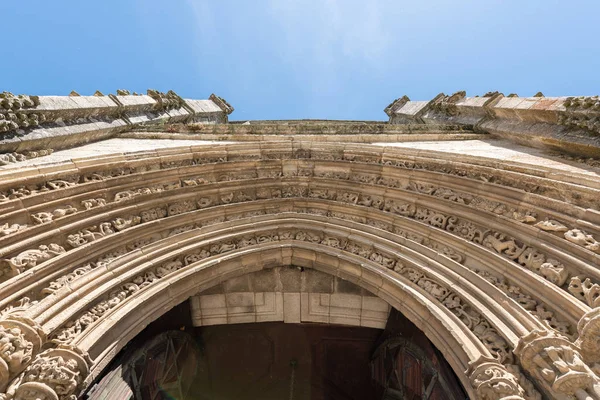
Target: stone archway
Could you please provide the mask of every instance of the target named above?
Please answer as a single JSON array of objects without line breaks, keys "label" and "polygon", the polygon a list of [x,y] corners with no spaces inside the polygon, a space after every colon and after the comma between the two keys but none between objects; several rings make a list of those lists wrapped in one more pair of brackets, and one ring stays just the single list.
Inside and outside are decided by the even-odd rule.
[{"label": "stone archway", "polygon": [[[539,398],[539,391],[564,400],[587,393],[596,397],[598,379],[592,368],[600,358],[595,338],[600,274],[598,270],[597,228],[598,186],[591,175],[549,167],[532,168],[521,163],[475,156],[465,157],[439,151],[301,139],[271,142],[227,143],[170,148],[129,154],[104,154],[84,160],[1,171],[3,234],[1,244],[2,335],[16,349],[1,356],[0,377],[8,398],[25,398],[36,391],[64,399],[84,389],[130,339],[151,321],[204,288],[268,267],[294,265],[342,277],[373,293],[404,314],[440,349],[472,398]],[[60,387],[35,375],[42,367],[69,371]],[[569,381],[569,370],[586,379]]]}]

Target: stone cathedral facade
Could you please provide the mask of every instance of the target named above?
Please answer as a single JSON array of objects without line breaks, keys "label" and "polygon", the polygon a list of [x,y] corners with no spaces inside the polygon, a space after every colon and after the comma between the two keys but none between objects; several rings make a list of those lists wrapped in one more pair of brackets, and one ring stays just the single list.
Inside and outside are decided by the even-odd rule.
[{"label": "stone cathedral facade", "polygon": [[[151,90],[145,96],[118,90],[116,95],[20,96],[0,93],[0,400],[159,399],[171,384],[179,399],[203,398],[196,386],[204,378],[189,377],[191,368],[179,368],[173,379],[163,372],[158,390],[143,379],[158,343],[170,343],[178,361],[164,361],[162,365],[193,364],[196,372],[211,349],[219,354],[247,339],[274,351],[264,363],[276,375],[279,369],[270,364],[286,349],[261,338],[260,324],[278,329],[277,322],[325,330],[332,326],[352,327],[350,337],[373,337],[378,349],[366,354],[376,386],[372,399],[600,400],[600,99],[598,97],[521,97],[494,93],[467,98],[464,92],[411,102],[405,95],[384,109],[390,121],[227,121],[234,109],[223,99],[212,94],[208,100],[184,99],[174,93]],[[322,361],[323,369],[343,368],[327,382],[329,393],[352,386],[352,361]],[[300,359],[292,359],[284,384],[291,399],[318,397],[302,394]],[[184,358],[193,353],[188,331],[215,332],[192,362]],[[189,327],[160,332],[183,306]],[[406,350],[414,359],[402,374],[390,374]],[[239,339],[211,348],[210,340],[223,340],[228,329],[238,329]],[[324,345],[327,355],[346,342],[341,339]],[[349,351],[342,349],[336,357],[348,357]],[[354,398],[335,394],[323,398]]]}]

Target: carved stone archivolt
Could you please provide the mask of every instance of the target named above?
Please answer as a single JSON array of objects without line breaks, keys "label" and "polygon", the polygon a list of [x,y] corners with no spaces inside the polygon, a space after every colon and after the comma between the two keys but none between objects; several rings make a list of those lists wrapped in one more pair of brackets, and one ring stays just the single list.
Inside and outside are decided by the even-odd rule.
[{"label": "carved stone archivolt", "polygon": [[52,334],[50,341],[56,344],[70,344],[89,327],[113,309],[143,289],[154,284],[166,276],[184,267],[214,256],[224,255],[233,251],[261,244],[285,241],[302,241],[325,246],[338,250],[342,250],[378,264],[383,268],[394,271],[416,285],[456,316],[482,343],[499,363],[513,364],[511,347],[483,315],[474,308],[460,295],[445,284],[413,267],[409,267],[392,252],[377,248],[372,245],[319,231],[290,229],[245,235],[212,243],[191,252],[182,254],[177,258],[135,277],[110,293],[106,298],[89,309],[76,319]]},{"label": "carved stone archivolt", "polygon": [[[543,176],[520,174],[518,168],[496,171],[489,165],[449,160],[368,148],[362,153],[356,149],[264,146],[257,148],[243,147],[171,156],[152,157],[104,167],[82,167],[79,171],[34,178],[3,188],[0,202],[12,213],[0,226],[0,238],[7,246],[0,263],[1,285],[7,295],[0,313],[0,378],[9,386],[5,399],[71,399],[77,395],[90,365],[77,350],[58,348],[91,340],[95,327],[146,293],[147,287],[159,287],[203,260],[270,243],[290,241],[323,246],[325,252],[358,256],[368,265],[377,265],[431,302],[477,344],[484,356],[469,369],[470,382],[480,399],[541,399],[518,365],[549,395],[561,399],[597,399],[597,376],[600,293],[599,277],[591,267],[599,258],[598,229],[577,206],[597,209],[600,204],[591,189],[554,181]],[[102,270],[116,271],[127,255],[168,238],[188,232],[200,235],[220,229],[219,223],[231,230],[228,239],[216,239],[161,264],[139,267],[88,303],[80,303],[62,316],[53,310],[48,346],[59,346],[41,353],[43,334],[23,317],[41,314],[53,306],[54,299],[74,298],[80,287],[112,279]],[[355,236],[311,228],[294,228],[236,234],[236,220],[286,213],[304,214],[303,218],[317,220],[322,216],[359,232]],[[432,257],[440,266],[416,264],[400,251],[357,238],[363,230]],[[12,287],[32,269],[43,272],[43,277],[26,288]],[[511,308],[520,317],[512,319],[487,314],[502,307]],[[514,352],[516,337],[538,326],[548,330],[524,337]],[[481,293],[482,280],[473,271],[500,291]],[[568,312],[586,312],[576,329]],[[454,100],[447,98],[441,107],[452,114]],[[127,179],[129,175],[145,173],[144,180]],[[47,227],[61,233],[53,237],[43,231]],[[480,265],[487,255],[490,265]],[[571,195],[580,199],[569,204]],[[543,198],[550,199],[546,210]],[[47,380],[41,371],[50,371]]]},{"label": "carved stone archivolt", "polygon": [[[420,209],[410,204],[404,205],[393,200],[386,200],[368,195],[356,195],[343,192],[339,197],[343,199],[351,199],[356,198],[356,202],[367,204],[404,216],[413,217],[427,223],[456,234],[464,238],[477,243],[485,242],[483,231],[471,224],[453,217],[449,217],[426,209]],[[557,319],[553,312],[549,311],[541,304],[529,296],[514,293],[519,288],[507,287],[505,292],[525,308],[549,326],[566,334],[573,334],[567,324]],[[52,282],[40,292],[43,297],[50,294],[81,277],[100,265],[105,265],[110,260],[128,251],[124,249],[109,254],[96,262],[88,263]],[[456,261],[462,262],[464,258],[459,252],[426,237],[411,235],[390,225],[383,225],[367,220],[356,221],[361,222],[385,229],[425,245],[443,254]],[[176,215],[196,208],[193,202],[187,201],[175,203],[164,207],[157,207],[141,212],[139,217],[128,218],[128,221],[143,222],[148,222],[167,217],[169,212]],[[228,204],[254,200],[259,193],[247,192],[249,193],[235,192],[208,198],[203,197],[197,200],[197,208],[203,208],[224,203]],[[337,191],[312,190],[304,191],[301,186],[300,187],[283,188],[284,192],[293,189],[298,192],[290,193],[313,197],[323,196],[338,198]],[[103,237],[102,232],[98,233],[89,230],[76,235],[82,241],[71,243],[71,247],[75,247]],[[526,264],[531,258],[533,267],[540,264],[540,255],[533,257],[531,250],[527,250],[527,257],[522,258]],[[354,220],[356,219],[346,213],[331,212],[322,215]],[[105,233],[114,233],[122,224],[117,224],[113,221],[113,225],[109,224]],[[511,250],[510,254],[514,258],[521,255],[519,251]],[[129,245],[132,249],[151,242],[147,242]],[[517,247],[514,241],[509,241],[509,246]],[[492,283],[502,288],[500,282],[492,281]],[[280,189],[276,189],[275,193],[278,198],[278,194]],[[269,189],[269,195],[275,189]],[[211,223],[203,223],[204,227]],[[213,223],[220,223],[216,219]],[[193,225],[187,229],[194,229]],[[87,242],[85,234],[89,237]],[[523,251],[527,249],[518,249]]]},{"label": "carved stone archivolt", "polygon": [[[70,234],[66,240],[71,249],[152,219],[175,215],[221,204],[242,203],[272,196],[291,197],[303,197],[327,200],[359,205],[368,204],[374,208],[420,221],[436,228],[443,229],[460,237],[489,248],[545,278],[558,286],[563,286],[569,277],[569,271],[561,262],[547,256],[536,249],[521,243],[517,240],[503,233],[481,228],[468,221],[430,209],[416,206],[399,200],[337,190],[298,186],[282,186],[277,189],[270,189],[268,194],[263,187],[257,191],[247,189],[216,196],[167,204],[166,209],[153,209],[144,211],[138,216],[125,216]],[[546,221],[552,226],[556,226],[555,222]]]}]

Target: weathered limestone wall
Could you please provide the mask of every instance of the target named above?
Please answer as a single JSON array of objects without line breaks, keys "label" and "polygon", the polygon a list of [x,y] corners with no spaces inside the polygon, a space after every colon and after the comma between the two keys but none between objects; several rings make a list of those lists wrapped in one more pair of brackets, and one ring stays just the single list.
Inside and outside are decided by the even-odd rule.
[{"label": "weathered limestone wall", "polygon": [[412,101],[406,96],[396,100],[385,109],[392,124],[433,124],[448,123],[472,126],[474,130],[489,133],[495,136],[505,138],[524,145],[550,148],[572,154],[600,158],[600,97],[545,97],[541,94],[536,97],[519,97],[515,95],[505,96],[497,92],[487,94],[481,97],[467,97],[464,91],[449,96],[442,93],[430,101]]}]

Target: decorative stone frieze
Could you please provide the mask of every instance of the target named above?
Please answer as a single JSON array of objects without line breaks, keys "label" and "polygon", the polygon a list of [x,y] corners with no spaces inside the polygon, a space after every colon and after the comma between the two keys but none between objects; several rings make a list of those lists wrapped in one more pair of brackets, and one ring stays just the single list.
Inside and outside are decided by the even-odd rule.
[{"label": "decorative stone frieze", "polygon": [[476,273],[498,288],[545,324],[549,328],[553,329],[564,335],[571,337],[574,335],[573,329],[568,322],[560,320],[552,311],[547,310],[547,305],[535,299],[530,295],[523,293],[522,288],[514,284],[510,284],[506,279],[496,277],[486,271],[476,271]]},{"label": "decorative stone frieze", "polygon": [[[108,222],[68,235],[67,242],[72,249],[103,237],[139,224],[166,217],[222,204],[242,203],[272,197],[279,198],[304,197],[367,206],[416,220],[446,231],[464,239],[491,249],[516,263],[541,276],[560,287],[564,285],[569,277],[569,272],[563,264],[503,233],[481,228],[468,221],[446,214],[399,200],[355,192],[317,187],[308,187],[304,184],[298,185],[284,185],[279,186],[224,192],[217,196],[197,197],[195,201],[185,200],[146,210],[135,216],[120,217]],[[590,297],[588,287],[596,284],[590,281],[581,288],[577,287],[577,278],[572,278],[568,291],[578,298],[589,303]],[[547,315],[542,319],[551,323],[553,328],[564,329],[557,321],[553,321],[546,310],[539,310],[538,315]],[[440,251],[456,260],[462,259],[448,248]],[[346,215],[333,211],[330,216],[348,219]],[[65,213],[62,208],[54,213],[59,216]],[[364,219],[353,217],[356,222],[365,223]],[[31,267],[13,269],[20,272]]]},{"label": "decorative stone frieze", "polygon": [[17,275],[46,261],[61,254],[67,252],[63,247],[53,243],[46,245],[41,245],[36,249],[27,250],[9,259],[0,260],[0,279]]},{"label": "decorative stone frieze", "polygon": [[68,323],[66,327],[56,332],[50,338],[50,342],[61,345],[69,344],[90,325],[97,321],[110,310],[138,291],[171,273],[183,267],[183,264],[176,260],[165,263],[154,269],[136,277],[130,281],[122,285],[117,289],[112,292],[102,301],[92,307],[76,320]]},{"label": "decorative stone frieze", "polygon": [[36,224],[41,224],[46,223],[58,218],[77,213],[78,209],[70,205],[66,205],[66,206],[56,209],[51,212],[41,212],[34,214],[32,214],[32,218]]},{"label": "decorative stone frieze", "polygon": [[500,363],[512,364],[512,352],[507,342],[492,326],[486,318],[467,303],[460,295],[419,270],[406,265],[392,253],[375,248],[371,245],[316,231],[299,230],[279,230],[275,232],[250,234],[214,242],[192,252],[183,254],[176,259],[136,277],[109,294],[107,298],[85,312],[78,318],[52,334],[51,342],[59,344],[69,344],[88,327],[114,308],[140,290],[154,283],[174,271],[212,256],[221,255],[240,249],[259,244],[289,240],[304,241],[321,245],[351,253],[376,263],[401,275],[429,294],[450,311],[473,333]]},{"label": "decorative stone frieze", "polygon": [[18,378],[12,381],[5,394],[0,394],[0,400],[76,400],[78,392],[82,389],[83,383],[89,372],[89,366],[90,362],[87,355],[72,347],[64,346],[47,350],[37,355],[33,361]]},{"label": "decorative stone frieze", "polygon": [[563,399],[583,399],[587,400],[600,399],[600,379],[590,367],[584,362],[579,348],[565,337],[552,332],[535,330],[520,339],[519,343],[514,352],[523,368],[539,383],[552,398]]},{"label": "decorative stone frieze", "polygon": [[30,126],[36,126],[44,120],[44,116],[40,114],[27,114],[22,112],[22,110],[35,108],[40,104],[39,97],[37,96],[18,95],[16,96],[9,92],[2,92],[0,95],[0,132],[14,131],[20,128],[26,128]]},{"label": "decorative stone frieze", "polygon": [[96,198],[92,199],[84,200],[80,204],[87,210],[99,207],[105,206],[107,201],[103,198]]},{"label": "decorative stone frieze", "polygon": [[[318,160],[349,161],[358,161],[370,164],[381,164],[398,168],[424,170],[449,174],[520,189],[533,193],[563,199],[564,193],[558,192],[554,188],[550,188],[548,183],[532,182],[538,178],[526,179],[506,173],[482,173],[478,167],[458,167],[441,160],[429,160],[415,161],[375,159],[357,159],[352,156],[336,156],[329,153],[320,154],[314,151],[306,154],[294,153],[292,159],[308,158]],[[142,172],[149,170],[170,168],[184,165],[186,163],[181,161],[176,164],[167,163],[153,166],[142,166],[134,168],[117,168],[113,170],[90,173],[83,176],[82,182],[86,182],[105,179]],[[505,205],[485,199],[481,201],[486,204],[479,205],[480,200],[474,199],[474,207],[483,209],[517,219],[523,218],[518,214],[529,215],[530,210],[512,210]],[[41,191],[33,187],[8,189],[3,191],[0,196],[0,202],[16,198],[30,196],[45,191],[46,183],[41,182],[35,186],[41,187]],[[588,207],[600,207],[600,202],[597,197],[578,194],[572,201],[577,204]],[[208,162],[228,162],[223,157],[207,158],[198,157],[192,160],[191,165],[199,165]],[[275,155],[261,152],[258,158],[269,159]],[[290,158],[290,154],[280,154],[282,159]],[[436,194],[431,194],[442,198],[443,190]],[[340,179],[353,179],[354,174]],[[22,191],[28,189],[15,196],[14,191]],[[381,181],[383,186],[393,186]],[[408,187],[402,187],[406,190],[415,190]],[[460,197],[465,194],[456,194]],[[253,157],[249,159],[257,159]]]}]

